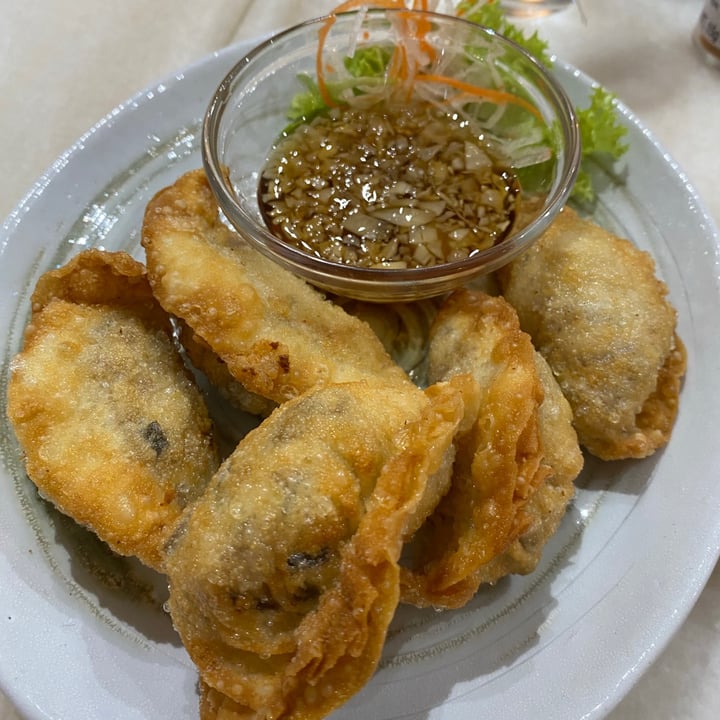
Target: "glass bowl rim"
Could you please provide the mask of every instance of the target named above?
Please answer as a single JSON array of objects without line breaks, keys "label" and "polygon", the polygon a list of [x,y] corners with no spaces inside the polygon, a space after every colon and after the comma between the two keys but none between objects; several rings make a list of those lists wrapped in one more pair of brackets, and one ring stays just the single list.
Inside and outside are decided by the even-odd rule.
[{"label": "glass bowl rim", "polygon": [[[525,250],[549,225],[568,200],[579,171],[581,154],[581,138],[576,112],[564,89],[548,68],[517,43],[492,29],[460,17],[428,11],[396,8],[369,8],[339,13],[331,13],[306,20],[274,33],[246,53],[230,68],[213,93],[202,122],[201,155],[208,181],[222,211],[234,227],[260,251],[272,259],[280,258],[293,267],[300,267],[312,274],[320,274],[324,278],[340,275],[344,283],[355,281],[369,285],[381,283],[399,284],[411,282],[423,283],[446,279],[452,275],[472,277],[495,270]],[[551,102],[560,123],[565,153],[563,166],[559,174],[562,180],[550,195],[540,214],[518,232],[470,257],[429,266],[406,268],[361,267],[332,261],[305,252],[280,239],[248,214],[239,204],[218,152],[219,129],[237,78],[256,58],[290,35],[297,35],[319,26],[333,18],[348,16],[357,17],[360,13],[381,15],[406,14],[431,17],[445,23],[465,24],[508,46],[532,65],[550,93]]]}]

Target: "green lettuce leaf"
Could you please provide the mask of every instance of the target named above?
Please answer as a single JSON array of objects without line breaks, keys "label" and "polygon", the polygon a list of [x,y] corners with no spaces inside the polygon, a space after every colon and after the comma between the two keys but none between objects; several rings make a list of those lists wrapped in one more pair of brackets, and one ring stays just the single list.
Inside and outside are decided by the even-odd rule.
[{"label": "green lettuce leaf", "polygon": [[357,49],[352,57],[345,57],[344,64],[349,73],[354,77],[359,78],[372,78],[383,77],[391,59],[393,51],[391,47],[384,45],[375,45]]},{"label": "green lettuce leaf", "polygon": [[580,129],[584,154],[604,153],[616,158],[621,157],[629,148],[623,140],[627,129],[619,124],[614,105],[615,95],[603,88],[598,86],[594,90],[590,98],[590,105],[585,109],[577,108],[576,113]]},{"label": "green lettuce leaf", "polygon": [[287,113],[287,118],[292,122],[284,130],[285,133],[289,133],[300,125],[304,123],[308,122],[321,113],[327,111],[327,106],[321,94],[316,81],[306,74],[301,74],[297,76],[298,81],[305,87],[305,91],[296,94],[292,97],[289,109]]},{"label": "green lettuce leaf", "polygon": [[580,131],[582,147],[580,172],[572,193],[571,197],[581,203],[592,204],[596,199],[596,192],[593,186],[589,169],[590,163],[598,161],[613,164],[627,152],[628,147],[624,140],[627,130],[620,122],[614,106],[615,95],[604,88],[597,86],[590,97],[590,104],[585,108],[575,108]]}]

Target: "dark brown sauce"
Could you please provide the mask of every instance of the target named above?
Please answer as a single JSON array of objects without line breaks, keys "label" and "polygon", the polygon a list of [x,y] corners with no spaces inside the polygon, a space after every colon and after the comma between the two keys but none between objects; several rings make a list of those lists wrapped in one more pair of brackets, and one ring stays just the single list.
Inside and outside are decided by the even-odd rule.
[{"label": "dark brown sauce", "polygon": [[276,236],[306,252],[331,261],[353,266],[402,268],[428,266],[460,260],[503,241],[512,226],[519,190],[516,176],[466,120],[429,101],[394,102],[387,98],[368,107],[350,106],[332,109],[282,138],[273,149],[262,173],[258,190],[260,208],[267,225]]}]

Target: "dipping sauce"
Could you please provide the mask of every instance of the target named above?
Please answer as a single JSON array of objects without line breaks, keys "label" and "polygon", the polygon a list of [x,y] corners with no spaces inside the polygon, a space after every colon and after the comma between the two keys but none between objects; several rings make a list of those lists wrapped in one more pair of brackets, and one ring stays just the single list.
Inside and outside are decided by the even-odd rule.
[{"label": "dipping sauce", "polygon": [[333,262],[362,267],[408,268],[430,266],[464,259],[502,241],[512,228],[519,191],[517,178],[468,120],[428,100],[395,101],[390,96],[363,108],[361,103],[332,108],[284,136],[273,149],[259,179],[259,203],[264,219],[273,234],[306,252]]}]

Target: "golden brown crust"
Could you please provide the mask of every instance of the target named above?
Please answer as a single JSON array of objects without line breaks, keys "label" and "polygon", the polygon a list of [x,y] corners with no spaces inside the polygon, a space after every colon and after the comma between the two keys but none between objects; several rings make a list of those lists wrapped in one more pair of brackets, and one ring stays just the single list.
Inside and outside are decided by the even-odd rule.
[{"label": "golden brown crust", "polygon": [[499,555],[479,570],[481,583],[494,583],[507,574],[528,574],[536,569],[547,541],[555,534],[568,506],[574,495],[574,482],[582,470],[583,458],[572,423],[572,412],[545,360],[536,351],[535,359],[539,377],[543,387],[543,399],[538,418],[544,454],[543,463],[550,468],[550,472],[530,498],[524,508],[524,512],[529,519],[528,528]]},{"label": "golden brown crust", "polygon": [[653,259],[626,239],[618,238],[566,207],[540,239],[525,253],[499,273],[504,295],[517,310],[523,327],[548,362],[572,408],[579,440],[590,452],[605,460],[647,457],[668,440],[677,409],[680,380],[685,370],[683,355],[675,336],[676,314],[667,297],[667,287],[656,277]]},{"label": "golden brown crust", "polygon": [[209,381],[220,393],[224,398],[236,408],[253,415],[264,417],[268,416],[276,406],[275,402],[249,391],[238,381],[234,378],[228,369],[226,364],[207,344],[204,340],[195,333],[184,323],[180,322],[179,339],[192,365],[206,376]]},{"label": "golden brown crust", "polygon": [[457,607],[467,602],[479,586],[481,568],[500,554],[529,527],[530,520],[524,510],[526,503],[550,471],[542,462],[543,454],[538,421],[538,410],[543,398],[530,338],[520,330],[515,311],[501,298],[494,298],[479,292],[461,290],[453,293],[441,307],[431,331],[428,374],[431,381],[448,380],[469,375],[475,383],[478,399],[465,404],[477,408],[471,429],[456,439],[457,455],[450,489],[414,540],[409,565],[403,569],[403,600],[420,606]]},{"label": "golden brown crust", "polygon": [[686,371],[687,359],[685,347],[678,335],[674,333],[672,347],[658,373],[656,386],[644,402],[640,411],[635,418],[636,430],[625,435],[621,442],[612,437],[608,439],[600,437],[595,440],[593,446],[594,454],[606,460],[629,458],[642,458],[652,454],[655,450],[667,444],[670,438],[679,407],[679,398],[682,381]]},{"label": "golden brown crust", "polygon": [[193,171],[181,177],[174,185],[159,192],[148,204],[143,225],[142,243],[146,250],[149,278],[156,296],[167,311],[183,319],[227,365],[230,373],[250,391],[277,402],[285,401],[320,383],[345,382],[375,376],[398,380],[405,375],[391,359],[367,324],[347,314],[302,280],[261,255],[221,222],[216,205],[203,171]]},{"label": "golden brown crust", "polygon": [[187,502],[198,495],[217,466],[211,425],[203,400],[185,368],[169,335],[169,318],[153,299],[141,265],[127,255],[91,250],[76,257],[66,266],[42,276],[34,296],[34,313],[26,331],[23,350],[14,358],[8,389],[8,414],[25,456],[27,473],[42,493],[62,511],[88,527],[120,554],[134,555],[155,569],[163,568],[163,543]]},{"label": "golden brown crust", "polygon": [[92,248],[81,252],[69,260],[65,265],[45,273],[39,278],[31,298],[32,312],[37,313],[52,300],[59,299],[78,305],[102,305],[131,308],[134,312],[151,316],[153,322],[169,328],[169,318],[156,301],[147,279],[145,267],[124,252],[110,252]]}]

